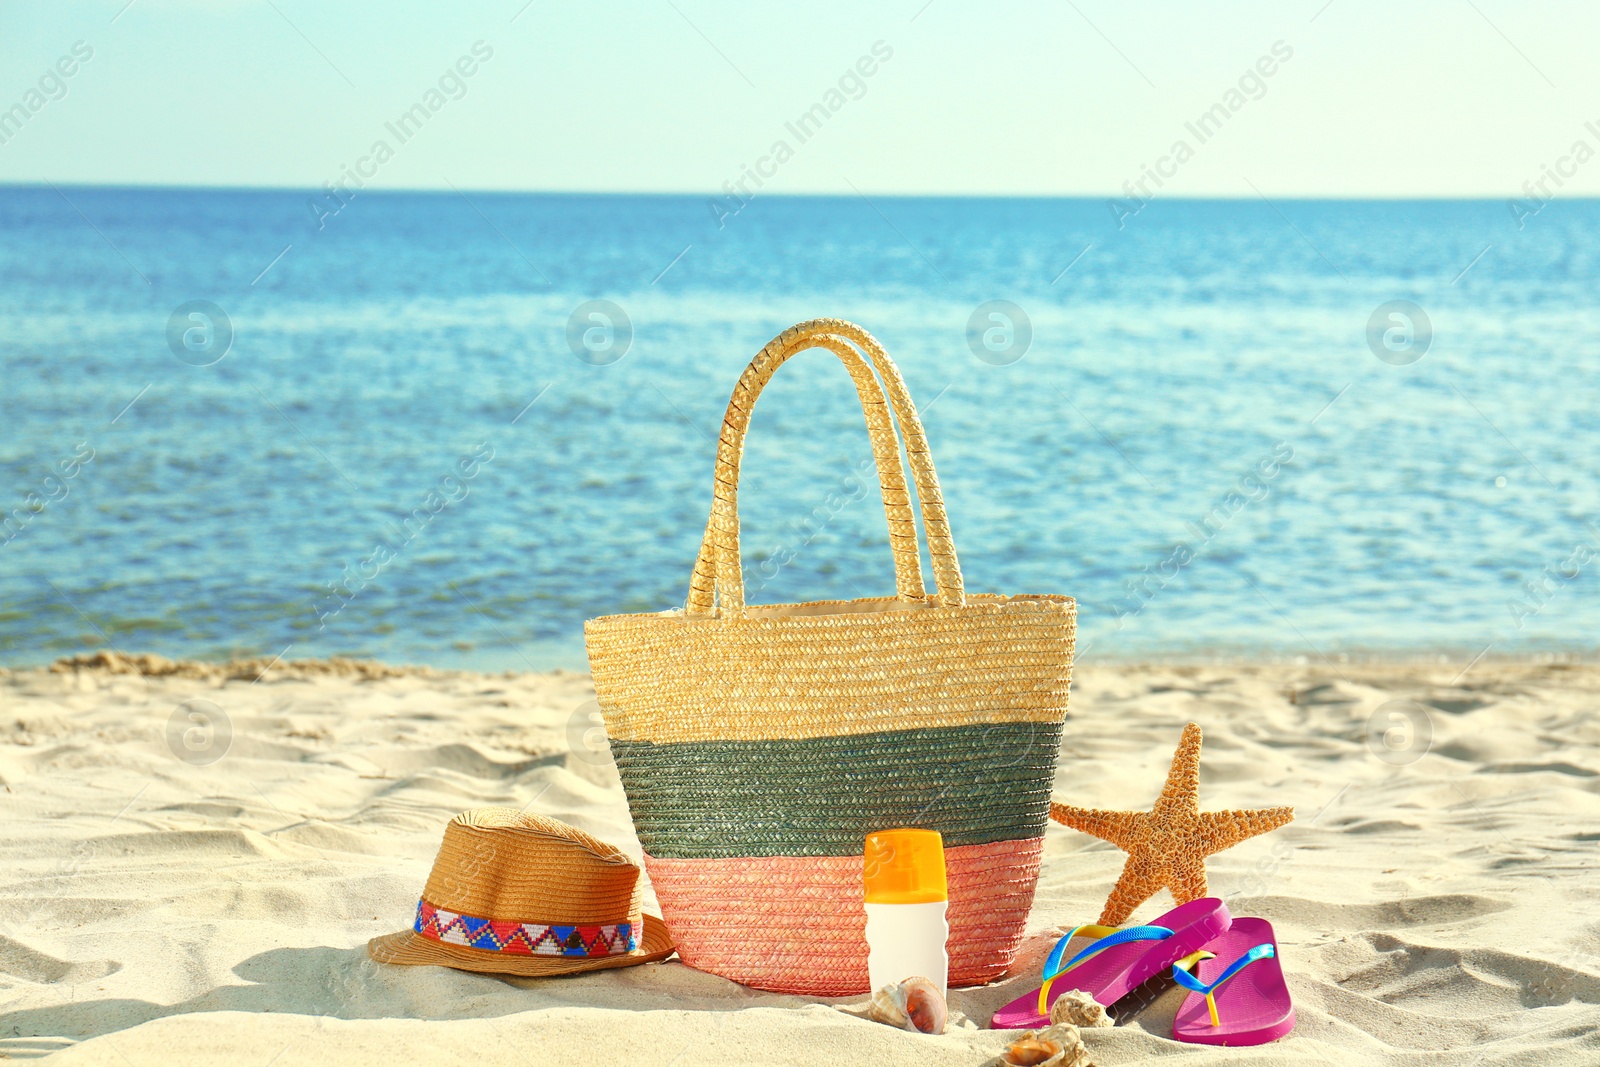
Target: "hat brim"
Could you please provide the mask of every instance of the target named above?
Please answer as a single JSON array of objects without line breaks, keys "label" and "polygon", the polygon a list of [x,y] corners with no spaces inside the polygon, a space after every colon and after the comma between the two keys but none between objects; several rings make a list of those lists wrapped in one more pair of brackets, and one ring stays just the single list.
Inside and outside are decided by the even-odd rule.
[{"label": "hat brim", "polygon": [[434,965],[474,972],[538,977],[563,975],[623,967],[663,960],[675,952],[674,942],[661,919],[649,914],[643,914],[643,941],[640,948],[624,955],[593,957],[520,955],[456,945],[422,936],[411,929],[373,938],[368,943],[368,954],[378,962],[403,965]]}]

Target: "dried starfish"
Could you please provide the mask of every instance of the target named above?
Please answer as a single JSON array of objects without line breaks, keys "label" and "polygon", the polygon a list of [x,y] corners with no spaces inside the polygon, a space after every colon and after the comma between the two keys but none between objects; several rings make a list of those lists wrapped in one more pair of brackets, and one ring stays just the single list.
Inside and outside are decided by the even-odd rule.
[{"label": "dried starfish", "polygon": [[1205,857],[1292,821],[1293,807],[1207,812],[1198,811],[1198,777],[1202,731],[1192,721],[1185,728],[1162,791],[1151,812],[1126,812],[1079,808],[1058,803],[1051,804],[1051,817],[1060,823],[1110,842],[1128,854],[1127,862],[1105,905],[1098,923],[1110,926],[1123,923],[1137,907],[1165,886],[1178,904],[1207,896]]}]

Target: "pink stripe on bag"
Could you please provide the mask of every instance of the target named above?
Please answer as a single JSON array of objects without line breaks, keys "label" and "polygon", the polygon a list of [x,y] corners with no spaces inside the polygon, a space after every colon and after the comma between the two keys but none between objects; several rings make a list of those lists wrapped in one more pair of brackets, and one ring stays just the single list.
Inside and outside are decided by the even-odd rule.
[{"label": "pink stripe on bag", "polygon": [[[816,996],[847,996],[869,992],[862,884],[862,857],[760,857],[721,859],[666,859],[645,855],[643,861],[683,962],[749,986]],[[949,894],[949,984],[953,987],[986,983],[1004,973],[1022,939],[1040,865],[1043,837],[945,849]]]}]

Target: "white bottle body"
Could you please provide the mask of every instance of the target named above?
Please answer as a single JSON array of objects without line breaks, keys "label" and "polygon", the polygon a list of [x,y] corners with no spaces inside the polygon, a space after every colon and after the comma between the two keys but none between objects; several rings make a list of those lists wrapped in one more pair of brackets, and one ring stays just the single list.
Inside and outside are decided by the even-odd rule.
[{"label": "white bottle body", "polygon": [[936,985],[942,997],[947,995],[948,969],[947,941],[949,930],[946,916],[947,901],[908,904],[866,903],[869,977],[872,990],[916,976],[924,977]]}]

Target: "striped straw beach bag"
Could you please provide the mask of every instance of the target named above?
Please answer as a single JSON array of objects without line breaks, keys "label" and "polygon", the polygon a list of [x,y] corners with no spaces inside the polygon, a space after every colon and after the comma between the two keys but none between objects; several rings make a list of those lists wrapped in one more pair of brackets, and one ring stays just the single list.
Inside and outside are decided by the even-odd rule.
[{"label": "striped straw beach bag", "polygon": [[[909,826],[938,830],[947,848],[950,985],[975,985],[998,977],[1012,962],[1033,899],[1067,699],[1075,622],[1075,602],[1065,596],[966,594],[923,428],[898,370],[872,335],[845,321],[820,318],[786,330],[756,355],[734,390],[723,425],[716,464],[714,503],[683,610],[601,617],[586,623],[586,639],[596,690],[651,882],[683,962],[747,985],[815,996],[853,996],[869,989],[861,870],[864,839],[873,830]],[[743,444],[753,405],[779,365],[811,347],[829,350],[845,362],[864,408],[886,509],[898,589],[894,597],[762,606],[744,604],[736,497]],[[934,571],[936,595],[926,593],[896,422],[903,434]]]}]

